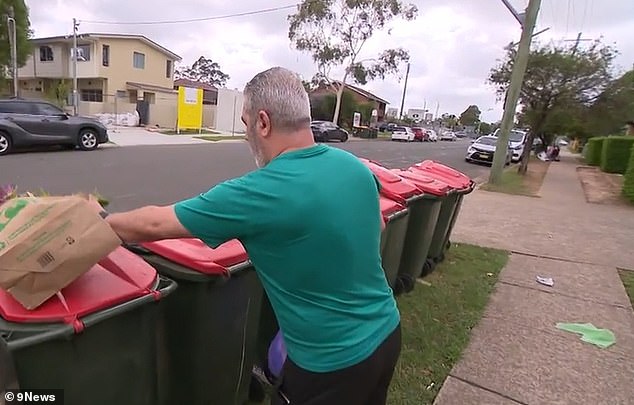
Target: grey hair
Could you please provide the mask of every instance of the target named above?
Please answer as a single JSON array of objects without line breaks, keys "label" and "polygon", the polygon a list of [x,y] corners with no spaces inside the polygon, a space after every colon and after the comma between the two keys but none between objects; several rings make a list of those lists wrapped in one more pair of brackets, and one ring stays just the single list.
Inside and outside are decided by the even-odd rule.
[{"label": "grey hair", "polygon": [[309,127],[311,120],[310,101],[307,93],[300,78],[296,73],[281,67],[273,67],[254,76],[246,85],[244,91],[244,111],[253,119],[259,111],[264,111],[269,115],[272,127],[282,130],[291,131]]}]

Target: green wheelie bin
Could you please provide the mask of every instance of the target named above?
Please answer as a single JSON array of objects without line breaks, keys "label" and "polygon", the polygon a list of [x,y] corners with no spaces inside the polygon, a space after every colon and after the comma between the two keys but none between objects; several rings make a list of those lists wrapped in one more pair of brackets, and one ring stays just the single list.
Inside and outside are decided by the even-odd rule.
[{"label": "green wheelie bin", "polygon": [[388,282],[394,289],[397,281],[398,272],[402,257],[402,249],[394,248],[393,247],[403,246],[408,226],[408,209],[399,203],[384,196],[380,196],[380,208],[385,224],[385,228],[381,235],[381,245],[380,249],[382,261],[382,265]]},{"label": "green wheelie bin", "polygon": [[428,259],[429,251],[436,230],[440,230],[437,226],[439,216],[442,210],[443,205],[452,192],[452,188],[445,184],[420,172],[396,169],[392,171],[417,186],[424,194],[423,204],[424,208],[412,214],[405,241],[399,274],[405,274],[415,278],[425,276],[433,271],[435,267],[435,261]]},{"label": "green wheelie bin", "polygon": [[467,176],[459,171],[438,162],[430,160],[427,160],[411,166],[410,170],[421,172],[428,176],[448,185],[454,190],[447,200],[448,207],[439,215],[438,226],[445,231],[434,235],[434,239],[430,248],[430,257],[437,263],[444,260],[446,251],[450,245],[450,236],[460,211],[464,196],[472,192],[475,188],[476,183]]},{"label": "green wheelie bin", "polygon": [[262,286],[242,244],[237,240],[228,241],[214,250],[198,239],[186,238],[145,243],[135,247],[136,251],[161,274],[177,281],[179,288],[162,307],[164,343],[159,370],[159,405],[184,404],[232,404],[242,405],[248,400],[251,371],[255,356],[262,295]]},{"label": "green wheelie bin", "polygon": [[[375,162],[363,158],[359,158],[373,173],[377,178],[381,185],[381,195],[399,203],[408,209],[406,233],[408,232],[411,224],[411,218],[417,216],[419,210],[425,210],[425,205],[424,194],[417,186],[399,176],[390,170]],[[398,263],[395,270],[391,269],[385,271],[397,273],[396,279],[392,286],[395,295],[410,291],[415,287],[416,278],[404,273],[399,274],[398,270],[402,258],[405,238],[400,238],[392,243],[386,243],[383,252],[384,264],[386,257],[394,258],[398,256],[398,261],[390,259],[390,262]]]},{"label": "green wheelie bin", "polygon": [[0,379],[1,389],[63,389],[63,403],[67,405],[112,405],[152,405],[157,403],[157,349],[160,339],[157,326],[160,316],[160,301],[176,289],[176,282],[158,276],[156,271],[138,256],[120,247],[34,310],[27,310],[6,291],[0,289]]}]

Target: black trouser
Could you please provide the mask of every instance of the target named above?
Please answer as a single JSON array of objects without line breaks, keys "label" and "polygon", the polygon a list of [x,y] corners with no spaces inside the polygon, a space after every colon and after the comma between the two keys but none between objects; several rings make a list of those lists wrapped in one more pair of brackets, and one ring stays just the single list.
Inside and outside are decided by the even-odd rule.
[{"label": "black trouser", "polygon": [[[375,351],[372,355],[363,361],[350,367],[332,372],[322,373],[310,372],[299,367],[288,358],[285,362],[280,390],[290,401],[290,405],[385,405],[387,397],[388,390],[401,349],[401,329],[399,325]],[[273,400],[273,404],[284,403]]]}]

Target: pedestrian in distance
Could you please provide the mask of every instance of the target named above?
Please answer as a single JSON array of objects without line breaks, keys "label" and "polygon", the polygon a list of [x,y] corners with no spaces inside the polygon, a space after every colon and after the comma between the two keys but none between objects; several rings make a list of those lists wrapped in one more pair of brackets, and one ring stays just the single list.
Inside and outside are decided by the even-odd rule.
[{"label": "pedestrian in distance", "polygon": [[232,239],[239,239],[245,247],[269,298],[282,332],[288,355],[283,367],[280,388],[293,405],[385,405],[388,390],[401,349],[400,316],[393,293],[385,278],[380,258],[380,235],[384,225],[379,206],[380,184],[366,166],[350,153],[315,142],[312,134],[309,98],[298,75],[284,68],[274,67],[258,74],[245,86],[242,119],[246,127],[246,137],[258,168],[240,177],[220,183],[204,193],[167,206],[147,206],[132,211],[102,215],[124,242],[132,243],[179,238],[199,238],[213,249]]}]

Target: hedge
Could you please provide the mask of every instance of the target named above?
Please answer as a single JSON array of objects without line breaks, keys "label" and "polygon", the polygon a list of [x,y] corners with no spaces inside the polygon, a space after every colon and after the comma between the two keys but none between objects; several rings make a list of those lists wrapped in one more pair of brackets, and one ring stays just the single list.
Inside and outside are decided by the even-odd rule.
[{"label": "hedge", "polygon": [[629,162],[629,166],[626,172],[624,177],[623,194],[628,200],[634,204],[634,147],[632,147]]},{"label": "hedge", "polygon": [[588,139],[586,152],[584,157],[588,165],[593,166],[599,166],[601,162],[603,142],[606,137],[596,137]]},{"label": "hedge", "polygon": [[607,138],[603,142],[602,153],[600,166],[602,171],[609,173],[613,173],[624,174],[628,168],[632,148],[634,144],[634,137],[630,136],[612,136]]}]

